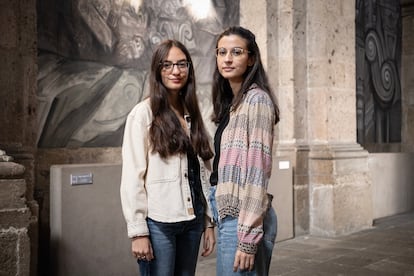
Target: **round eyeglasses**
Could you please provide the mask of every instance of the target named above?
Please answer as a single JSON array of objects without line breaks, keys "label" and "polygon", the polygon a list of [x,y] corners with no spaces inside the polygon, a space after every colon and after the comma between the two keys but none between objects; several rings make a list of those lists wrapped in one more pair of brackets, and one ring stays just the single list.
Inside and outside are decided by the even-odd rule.
[{"label": "round eyeglasses", "polygon": [[174,63],[170,61],[163,61],[165,62],[161,62],[160,64],[163,70],[169,73],[170,73],[174,70],[173,69],[175,65],[179,70],[181,72],[187,72],[188,69],[191,63],[187,61],[179,61],[176,63]]},{"label": "round eyeglasses", "polygon": [[242,55],[246,52],[246,53],[250,53],[251,52],[247,50],[240,47],[235,47],[229,50],[225,48],[221,47],[222,48],[216,48],[216,57],[223,57],[227,56],[228,52],[230,52],[231,56],[234,57],[238,57]]}]

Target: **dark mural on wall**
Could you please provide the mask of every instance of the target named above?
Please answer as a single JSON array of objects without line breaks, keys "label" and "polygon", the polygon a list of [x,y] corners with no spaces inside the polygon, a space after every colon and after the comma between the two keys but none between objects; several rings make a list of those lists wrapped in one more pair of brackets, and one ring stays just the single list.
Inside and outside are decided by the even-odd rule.
[{"label": "dark mural on wall", "polygon": [[154,47],[164,39],[175,38],[184,43],[191,53],[196,72],[199,98],[203,114],[207,118],[209,114],[210,83],[215,65],[214,49],[216,37],[225,27],[239,23],[239,1],[227,0],[108,0],[38,0],[38,70],[39,132],[38,143],[39,147],[51,148],[56,147],[104,147],[121,146],[126,117],[132,107],[145,97],[151,57]]},{"label": "dark mural on wall", "polygon": [[361,145],[400,142],[401,140],[401,94],[400,79],[401,57],[401,11],[399,1],[377,0],[356,0],[356,60],[357,120],[357,140]]}]

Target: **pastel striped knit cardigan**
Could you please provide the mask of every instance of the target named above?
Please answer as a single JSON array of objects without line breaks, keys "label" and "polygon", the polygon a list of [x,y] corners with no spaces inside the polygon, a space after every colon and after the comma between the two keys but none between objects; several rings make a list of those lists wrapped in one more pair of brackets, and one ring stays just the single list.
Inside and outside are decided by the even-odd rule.
[{"label": "pastel striped knit cardigan", "polygon": [[216,194],[217,206],[220,218],[227,216],[238,217],[238,249],[246,253],[255,254],[257,250],[257,246],[263,236],[263,218],[268,205],[267,188],[271,172],[272,162],[273,129],[275,118],[275,114],[273,104],[269,96],[259,88],[254,86],[245,93],[243,101],[236,110],[231,110],[229,122],[222,135],[220,147],[220,157],[218,167],[218,180]]}]

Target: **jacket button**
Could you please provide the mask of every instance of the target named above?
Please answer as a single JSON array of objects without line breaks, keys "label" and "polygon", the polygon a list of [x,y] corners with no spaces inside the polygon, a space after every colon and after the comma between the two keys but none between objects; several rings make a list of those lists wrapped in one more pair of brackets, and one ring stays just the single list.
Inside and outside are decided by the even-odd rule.
[{"label": "jacket button", "polygon": [[188,175],[187,172],[186,174],[185,172],[184,177],[186,177],[187,179]]},{"label": "jacket button", "polygon": [[187,201],[190,202],[191,200],[190,196],[189,198],[188,196]]}]

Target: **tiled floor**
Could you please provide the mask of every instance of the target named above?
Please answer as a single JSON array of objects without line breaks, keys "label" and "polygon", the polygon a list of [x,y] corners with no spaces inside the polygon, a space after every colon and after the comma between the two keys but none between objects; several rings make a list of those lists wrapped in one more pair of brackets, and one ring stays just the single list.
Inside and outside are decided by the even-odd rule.
[{"label": "tiled floor", "polygon": [[[270,271],[270,275],[297,276],[331,275],[370,276],[391,276],[395,275],[414,276],[414,213],[409,213],[386,218],[376,221],[373,228],[339,238],[324,238],[308,236],[303,236],[277,243],[275,247]],[[200,257],[196,276],[215,276],[215,256],[206,258]]]}]

